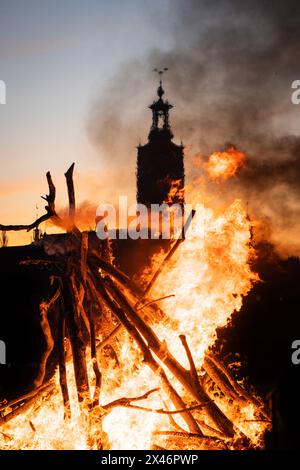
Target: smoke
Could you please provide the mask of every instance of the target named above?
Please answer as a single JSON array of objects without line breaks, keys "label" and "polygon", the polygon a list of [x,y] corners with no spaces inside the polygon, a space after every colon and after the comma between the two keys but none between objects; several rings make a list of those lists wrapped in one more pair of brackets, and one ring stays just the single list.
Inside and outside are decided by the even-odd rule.
[{"label": "smoke", "polygon": [[[83,231],[86,230],[95,230],[96,222],[96,215],[97,205],[88,201],[84,201],[76,205],[76,218],[75,222],[78,228]],[[69,207],[65,207],[58,210],[58,214],[62,219],[66,220],[68,219]],[[49,221],[50,225],[55,222]]]},{"label": "smoke", "polygon": [[[247,161],[245,168],[223,187],[227,199],[237,194],[248,201],[250,215],[254,214],[269,225],[271,238],[284,254],[300,254],[300,244],[296,237],[300,227],[300,139],[297,135],[298,108],[291,103],[291,81],[299,79],[300,47],[300,2],[293,0],[252,0],[241,2],[237,0],[180,0],[170,2],[170,11],[163,21],[160,17],[160,28],[164,28],[173,37],[173,46],[167,50],[152,50],[142,59],[125,64],[115,74],[107,88],[94,105],[88,121],[88,131],[92,140],[102,151],[108,165],[115,167],[115,172],[128,174],[128,186],[134,185],[135,149],[140,137],[145,141],[150,123],[150,116],[144,106],[154,98],[153,77],[150,73],[151,67],[166,66],[171,70],[165,81],[167,96],[175,106],[170,118],[176,141],[182,139],[189,147],[189,155],[200,152],[204,157],[217,150],[223,150],[229,141],[245,153]],[[187,182],[193,177],[195,169],[191,158],[186,157]],[[212,185],[210,190],[218,190]]]}]

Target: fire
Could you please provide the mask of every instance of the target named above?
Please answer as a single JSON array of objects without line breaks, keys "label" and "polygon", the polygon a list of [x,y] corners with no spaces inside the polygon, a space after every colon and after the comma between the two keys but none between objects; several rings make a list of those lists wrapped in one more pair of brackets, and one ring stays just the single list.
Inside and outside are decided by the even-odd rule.
[{"label": "fire", "polygon": [[168,176],[165,181],[168,183],[170,188],[169,191],[167,199],[165,202],[168,203],[173,203],[173,201],[183,201],[184,199],[184,189],[182,185],[182,181],[181,179],[173,180],[171,180]]},{"label": "fire", "polygon": [[[250,239],[250,224],[239,200],[236,200],[224,213],[218,216],[211,210],[199,205],[197,206],[196,219],[180,249],[160,278],[160,282],[154,286],[152,294],[156,299],[172,292],[175,296],[175,302],[173,298],[165,300],[164,307],[170,317],[177,321],[180,329],[175,332],[165,330],[164,335],[176,335],[189,332],[192,350],[200,365],[205,351],[214,341],[216,328],[225,325],[233,312],[241,308],[243,296],[247,294],[251,288],[252,282],[257,279],[257,275],[251,271],[248,262],[252,252],[249,245]],[[179,345],[175,343],[173,353],[178,355]],[[177,359],[184,362],[184,350]]]},{"label": "fire", "polygon": [[[243,296],[247,294],[258,277],[250,268],[249,261],[254,254],[250,244],[250,223],[240,201],[237,200],[221,214],[217,215],[211,210],[199,205],[197,207],[197,217],[185,241],[179,249],[168,268],[164,270],[158,282],[151,293],[154,298],[159,298],[171,293],[176,296],[164,300],[164,309],[168,314],[172,324],[172,328],[167,324],[155,324],[155,331],[160,338],[165,340],[170,350],[183,366],[188,368],[185,352],[179,340],[179,335],[185,333],[198,370],[203,363],[205,351],[213,344],[216,338],[216,329],[227,324],[233,313],[241,308]],[[104,419],[103,426],[114,449],[144,448],[145,442],[149,445],[153,444],[154,432],[169,428],[167,418],[145,413],[143,417],[133,410],[124,409],[121,413],[116,409]],[[247,403],[239,410],[219,396],[217,405],[232,418],[238,430],[249,438],[254,446],[261,446],[266,424],[255,419],[261,406],[256,406],[252,403]],[[135,395],[157,385],[157,379],[146,366],[141,366],[137,375],[127,382],[129,375],[125,375],[126,379],[117,395]],[[126,350],[125,363],[136,361],[136,350],[128,343],[123,345]],[[152,397],[151,406],[158,409],[168,400],[157,395]],[[163,254],[154,256],[153,265],[157,266],[162,262]],[[187,429],[181,418],[173,416],[175,420],[182,428]],[[207,448],[198,442],[191,448]],[[208,426],[213,424],[209,421],[203,418]],[[119,433],[121,425],[124,431]]]},{"label": "fire", "polygon": [[219,179],[226,180],[234,175],[239,168],[243,166],[245,159],[245,154],[233,147],[229,147],[227,151],[221,152],[215,152],[211,154],[207,162],[204,166],[210,178],[214,180]]},{"label": "fire", "polygon": [[[251,229],[249,220],[240,200],[236,200],[220,214],[198,203],[195,217],[185,239],[158,278],[151,291],[151,298],[160,298],[173,294],[163,300],[163,308],[168,317],[165,321],[152,324],[155,333],[182,366],[189,369],[186,352],[178,336],[185,335],[198,372],[203,367],[205,355],[215,341],[217,328],[228,324],[233,314],[241,308],[244,297],[259,278],[251,269],[250,261],[254,253],[251,244]],[[0,436],[1,449],[96,449],[99,436],[104,447],[114,449],[150,449],[156,445],[169,448],[169,438],[161,432],[170,429],[170,417],[159,410],[175,410],[169,398],[162,389],[159,377],[144,363],[142,353],[127,332],[122,328],[117,341],[118,367],[112,358],[108,358],[102,368],[102,385],[99,406],[83,414],[77,403],[75,381],[71,363],[67,364],[67,372],[72,416],[71,420],[64,420],[58,372],[55,377],[55,384],[48,396],[37,399],[29,409],[2,426]],[[262,437],[268,425],[266,421],[257,418],[263,409],[260,399],[250,399],[242,403],[233,403],[215,387],[208,394],[234,423],[235,440],[247,438],[253,447],[259,448],[263,446]],[[210,174],[226,179],[243,163],[244,154],[232,148],[225,152],[217,152],[211,155],[208,166]],[[230,437],[214,443],[209,440],[193,438],[184,442],[175,436],[173,448],[191,449],[234,448],[235,442]],[[151,394],[131,407],[117,407],[107,410],[105,404],[123,397],[140,397],[150,390]],[[196,411],[195,415],[209,435],[218,437],[221,433],[216,430],[213,422],[203,408]],[[178,381],[168,375],[172,385],[191,407],[191,399]],[[185,432],[188,426],[180,414],[173,414],[171,420]],[[91,390],[94,386],[93,367],[91,359],[88,363]],[[165,255],[161,253],[153,257],[153,266],[159,265]],[[103,358],[98,350],[98,361],[103,364]]]}]

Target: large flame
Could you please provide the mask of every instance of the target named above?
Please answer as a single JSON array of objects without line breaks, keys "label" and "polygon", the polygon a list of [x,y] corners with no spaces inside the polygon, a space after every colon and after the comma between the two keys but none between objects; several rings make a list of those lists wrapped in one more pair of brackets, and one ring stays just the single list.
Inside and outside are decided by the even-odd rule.
[{"label": "large flame", "polygon": [[[162,274],[152,293],[154,297],[159,297],[172,293],[175,297],[165,300],[164,307],[173,322],[173,328],[162,324],[156,325],[156,331],[160,338],[166,340],[169,348],[175,356],[183,365],[188,366],[184,351],[178,339],[180,333],[186,333],[197,367],[201,366],[205,351],[214,342],[217,327],[226,325],[233,312],[240,309],[243,296],[247,294],[256,276],[251,270],[248,263],[251,255],[249,222],[239,200],[235,201],[224,213],[217,215],[204,207],[198,206],[197,217],[187,238],[181,246],[169,266]],[[86,439],[87,424],[80,415],[76,402],[75,382],[70,365],[68,371],[72,402],[72,421],[64,422],[58,378],[56,387],[49,400],[39,399],[33,408],[13,420],[2,428],[2,448],[77,449],[91,448]],[[158,380],[148,367],[142,364],[140,354],[126,333],[122,334],[119,358],[120,368],[108,367],[104,374],[104,386],[101,398],[102,404],[123,396],[136,396],[152,388],[159,386]],[[144,449],[152,446],[154,432],[168,426],[168,421],[165,416],[123,408],[116,408],[104,418],[103,427],[108,436],[108,440],[112,449]],[[255,410],[251,404],[244,412],[250,423],[245,426],[245,419],[237,423],[248,437],[255,439],[262,433],[264,426],[253,421]],[[157,393],[146,403],[156,409],[162,407],[161,394]],[[227,409],[229,405],[221,401],[221,405]]]},{"label": "large flame", "polygon": [[210,178],[214,180],[220,179],[225,180],[233,176],[239,168],[243,166],[245,158],[245,154],[243,152],[239,151],[233,147],[229,147],[227,151],[219,152],[215,152],[211,154],[207,162],[204,166]]},{"label": "large flame", "polygon": [[[163,301],[163,308],[171,321],[156,324],[153,328],[161,340],[166,342],[171,352],[183,366],[188,367],[185,351],[178,338],[180,334],[185,334],[198,370],[203,362],[205,352],[215,341],[217,328],[226,325],[234,312],[240,310],[244,296],[248,293],[258,276],[251,270],[249,263],[252,255],[250,222],[240,200],[236,200],[225,210],[218,214],[203,205],[197,205],[197,214],[185,240],[177,250],[170,263],[162,272],[151,293],[154,299],[171,294],[175,296]],[[47,401],[40,397],[31,408],[2,427],[0,438],[1,447],[8,449],[83,449],[94,448],[96,441],[86,438],[101,432],[100,420],[94,422],[92,431],[90,419],[81,416],[76,401],[76,390],[72,367],[68,364],[68,378],[72,407],[72,418],[69,422],[63,419],[62,399],[57,375],[55,387]],[[112,358],[107,359],[103,372],[102,387],[100,401],[104,404],[118,398],[142,395],[149,390],[160,386],[159,379],[142,361],[142,355],[133,341],[126,332],[122,331],[119,337],[118,368]],[[113,449],[150,449],[156,441],[156,432],[169,427],[169,420],[166,415],[127,408],[113,408],[103,419],[103,430],[107,437],[108,446]],[[214,398],[219,406],[234,423],[236,430],[250,439],[252,445],[258,447],[262,445],[261,439],[267,424],[256,419],[258,407],[250,402],[240,409],[216,392]],[[162,391],[158,391],[138,405],[159,409],[171,406]],[[208,426],[213,425],[200,410],[199,418]],[[165,254],[161,253],[154,257],[153,266],[161,262]],[[186,430],[185,424],[179,415],[173,416],[178,424]],[[181,386],[174,380],[173,385],[183,394]],[[189,448],[206,448],[198,442]],[[92,383],[93,378],[92,365],[90,362],[89,371]],[[234,156],[236,151],[230,150],[226,155]]]}]

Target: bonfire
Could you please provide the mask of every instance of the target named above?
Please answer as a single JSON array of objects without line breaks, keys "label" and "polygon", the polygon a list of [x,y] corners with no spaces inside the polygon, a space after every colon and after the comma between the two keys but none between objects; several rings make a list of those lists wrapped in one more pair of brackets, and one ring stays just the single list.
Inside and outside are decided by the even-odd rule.
[{"label": "bonfire", "polygon": [[[251,224],[240,201],[235,201],[220,215],[200,205],[189,214],[184,229],[185,236],[178,236],[167,253],[162,252],[155,255],[150,269],[138,284],[114,265],[108,240],[105,258],[89,247],[88,234],[77,227],[72,165],[66,174],[69,199],[69,217],[62,219],[55,210],[55,188],[50,173],[46,173],[49,190],[45,214],[28,226],[0,226],[0,230],[31,230],[48,219],[66,230],[70,249],[44,259],[24,261],[25,265],[34,264],[51,270],[53,294],[40,304],[40,322],[46,345],[37,376],[30,392],[12,401],[3,401],[0,406],[0,448],[10,449],[240,449],[263,448],[264,434],[271,424],[261,399],[244,385],[236,380],[214,347],[217,328],[227,325],[232,315],[241,308],[243,299],[258,277],[251,269]],[[214,178],[218,172],[232,171],[232,149],[227,159],[217,153],[209,160],[209,170]],[[59,350],[56,375],[46,382],[47,361],[55,345]],[[56,346],[48,320],[54,312],[59,312],[59,334]]]}]

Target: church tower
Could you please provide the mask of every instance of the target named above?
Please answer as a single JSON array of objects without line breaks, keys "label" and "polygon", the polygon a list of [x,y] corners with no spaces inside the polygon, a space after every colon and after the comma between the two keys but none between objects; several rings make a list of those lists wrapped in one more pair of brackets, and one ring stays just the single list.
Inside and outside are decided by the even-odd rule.
[{"label": "church tower", "polygon": [[152,124],[146,145],[138,145],[137,162],[137,202],[146,205],[166,203],[171,204],[184,204],[184,166],[183,145],[177,145],[172,141],[173,136],[169,121],[169,111],[174,107],[163,97],[165,93],[162,84],[162,75],[164,70],[156,70],[160,76],[159,86],[157,90],[158,99],[152,103],[149,107],[152,111]]}]

